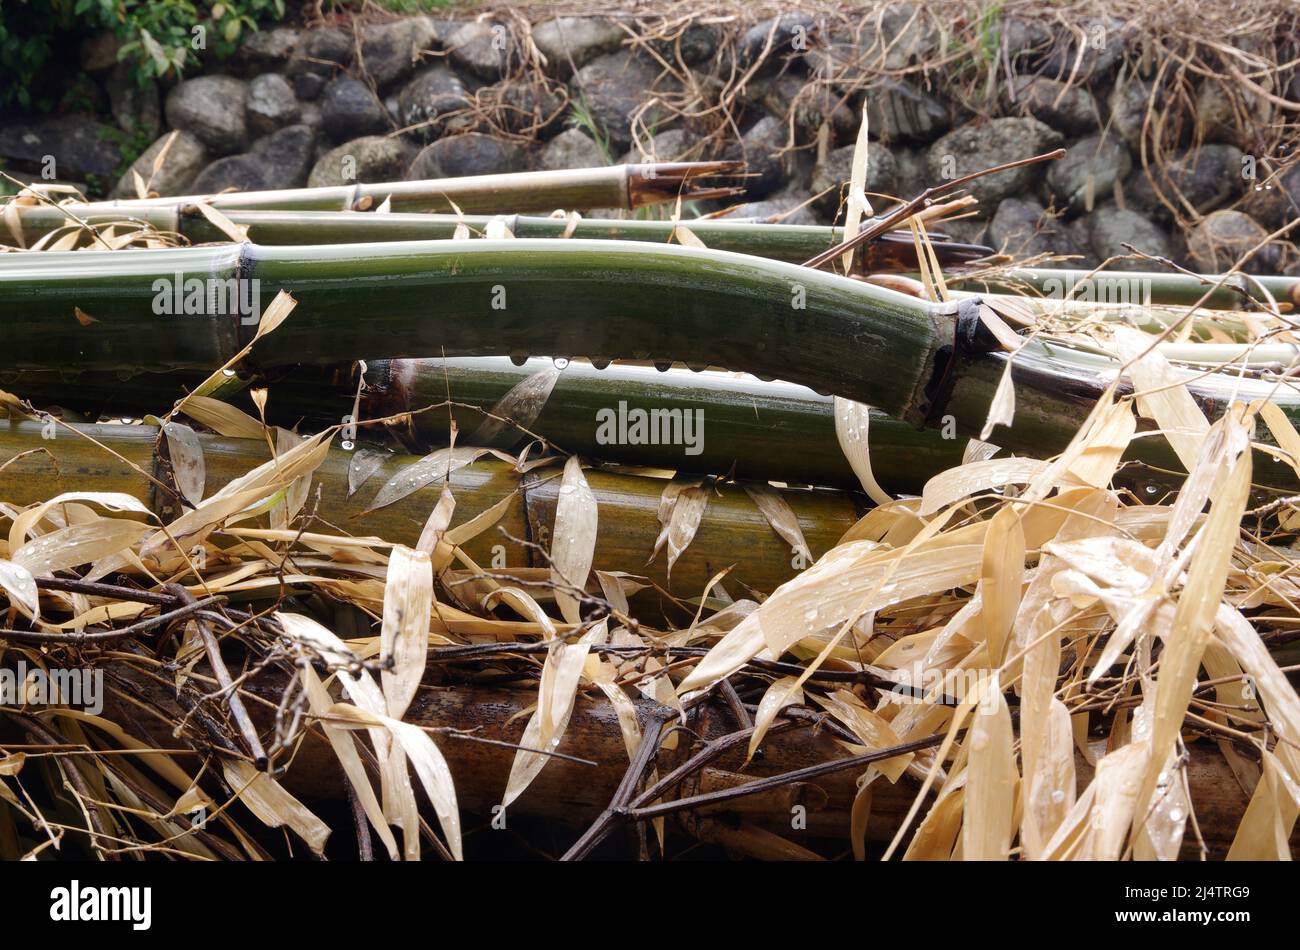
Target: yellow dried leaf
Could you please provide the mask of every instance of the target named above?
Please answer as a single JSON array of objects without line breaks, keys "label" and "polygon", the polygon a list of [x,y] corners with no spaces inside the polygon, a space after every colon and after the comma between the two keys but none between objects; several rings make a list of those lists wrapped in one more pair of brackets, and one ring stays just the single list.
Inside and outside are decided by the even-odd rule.
[{"label": "yellow dried leaf", "polygon": [[381,658],[386,664],[391,662],[393,668],[382,670],[381,677],[388,715],[395,719],[402,717],[416,693],[425,668],[433,600],[433,578],[430,559],[427,553],[396,544],[390,556],[385,585],[381,631]]}]

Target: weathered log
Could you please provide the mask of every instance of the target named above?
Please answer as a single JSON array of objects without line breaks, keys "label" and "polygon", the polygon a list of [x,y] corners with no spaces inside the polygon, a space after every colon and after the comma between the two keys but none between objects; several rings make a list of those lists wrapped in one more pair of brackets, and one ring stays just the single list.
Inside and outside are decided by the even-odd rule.
[{"label": "weathered log", "polygon": [[[423,727],[437,729],[435,739],[448,761],[462,812],[488,819],[504,793],[515,752],[511,747],[452,737],[451,730],[508,744],[519,742],[536,689],[423,686],[404,718]],[[510,814],[542,818],[578,831],[591,824],[608,805],[629,764],[616,713],[602,695],[580,695],[557,753],[597,763],[593,766],[556,755],[510,808]],[[815,839],[839,839],[847,851],[851,809],[862,768],[848,768],[692,810],[693,817],[713,817],[734,830],[737,822],[775,834],[796,845],[815,846]],[[750,781],[851,757],[826,730],[802,726],[767,737],[760,755],[743,769],[744,743],[723,755],[664,798],[676,798],[734,788]],[[1211,858],[1225,855],[1248,801],[1222,756],[1208,744],[1192,743],[1187,771],[1197,822]],[[281,782],[308,802],[344,798],[344,780],[325,738],[313,731],[299,748]],[[895,785],[882,778],[875,782],[867,839],[879,842],[891,840],[912,803],[920,784],[906,775]],[[690,721],[691,732],[704,742],[740,729],[732,713],[723,703],[704,703]],[[137,733],[151,736],[161,744],[174,741],[157,721],[143,716],[132,704],[120,704],[120,713]],[[661,778],[699,749],[690,732],[680,734],[677,749],[661,751],[656,763]],[[165,708],[172,701],[155,687],[145,684],[146,699]],[[263,681],[255,689],[265,695],[264,716],[273,707],[279,695]],[[664,708],[646,700],[635,700],[643,722]],[[1075,765],[1081,788],[1092,776],[1091,766],[1079,755]],[[1184,845],[1184,858],[1199,856],[1190,830]]]}]

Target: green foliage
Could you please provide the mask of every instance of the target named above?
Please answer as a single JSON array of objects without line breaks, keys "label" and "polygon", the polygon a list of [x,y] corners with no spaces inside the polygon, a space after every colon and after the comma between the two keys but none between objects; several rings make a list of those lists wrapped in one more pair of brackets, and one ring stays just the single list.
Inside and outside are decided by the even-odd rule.
[{"label": "green foliage", "polygon": [[609,142],[602,132],[588,108],[585,100],[579,95],[579,99],[572,104],[569,120],[569,124],[584,131],[594,139],[604,157],[606,164],[613,164],[613,158]]},{"label": "green foliage", "polygon": [[0,106],[15,105],[28,108],[37,102],[31,91],[41,70],[51,56],[56,36],[73,28],[71,0],[10,0],[0,6],[0,73],[8,78],[0,87]]},{"label": "green foliage", "polygon": [[454,6],[473,6],[473,0],[331,0],[329,8],[341,10],[351,9],[355,10],[368,6],[378,7],[393,13],[404,14],[416,14],[448,9]]},{"label": "green foliage", "polygon": [[1001,41],[1002,23],[1002,6],[1001,2],[989,4],[982,12],[977,25],[979,53],[984,62],[991,65],[995,63],[998,55]]},{"label": "green foliage", "polygon": [[110,31],[123,41],[117,56],[129,65],[140,84],[168,74],[180,75],[206,52],[225,58],[249,32],[257,29],[259,23],[284,17],[286,0],[8,0],[0,6],[0,73],[15,79],[0,89],[0,105],[16,105],[27,108],[37,104],[31,92],[45,67],[55,65],[52,58],[58,46],[75,49],[75,39],[102,31]]},{"label": "green foliage", "polygon": [[105,126],[100,133],[101,138],[114,144],[118,147],[121,158],[117,167],[112,176],[113,181],[120,179],[130,168],[137,158],[146,151],[153,141],[153,136],[146,130],[138,128],[128,132]]}]

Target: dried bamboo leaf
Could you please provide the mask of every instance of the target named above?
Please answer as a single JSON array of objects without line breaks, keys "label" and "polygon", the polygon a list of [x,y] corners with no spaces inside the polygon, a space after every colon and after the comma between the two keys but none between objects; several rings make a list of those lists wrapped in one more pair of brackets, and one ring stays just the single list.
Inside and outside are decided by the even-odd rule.
[{"label": "dried bamboo leaf", "polygon": [[391,450],[383,449],[359,448],[353,454],[349,463],[348,474],[348,497],[350,497],[376,473],[382,469],[385,463],[393,454]]},{"label": "dried bamboo leaf", "polygon": [[447,478],[449,474],[469,465],[486,453],[487,449],[457,446],[439,449],[400,470],[383,485],[371,503],[369,510],[374,511],[392,504],[436,481]]},{"label": "dried bamboo leaf", "polygon": [[1294,783],[1287,785],[1287,777],[1276,756],[1266,750],[1261,750],[1264,771],[1240,823],[1227,856],[1228,860],[1291,860],[1290,838],[1300,806]]},{"label": "dried bamboo leaf", "polygon": [[0,585],[9,597],[11,603],[29,618],[35,618],[39,612],[39,595],[35,579],[31,571],[26,567],[8,560],[0,560]]},{"label": "dried bamboo leaf", "polygon": [[986,691],[973,717],[968,740],[969,760],[962,830],[962,855],[964,860],[1008,860],[1013,833],[1014,806],[1019,777],[1016,767],[1010,713],[995,676],[986,686]]},{"label": "dried bamboo leaf", "polygon": [[1137,394],[1137,405],[1142,414],[1155,420],[1187,470],[1192,471],[1200,452],[1200,447],[1209,429],[1209,423],[1179,376],[1160,352],[1150,348],[1151,340],[1146,334],[1124,327],[1115,327],[1115,340],[1121,356],[1126,362]]},{"label": "dried bamboo leaf", "polygon": [[[390,757],[389,761],[400,762],[404,774],[406,759],[413,765],[424,789],[433,805],[448,843],[448,848],[456,861],[464,859],[458,806],[453,780],[445,759],[431,738],[419,727],[390,717],[370,712],[349,704],[337,703],[330,708],[329,714],[331,718],[354,723],[356,728],[373,729],[380,726],[390,733],[403,754]],[[407,816],[409,831],[404,827],[407,838],[418,837],[418,819],[414,816]]]},{"label": "dried bamboo leaf", "polygon": [[441,562],[441,567],[435,566],[434,574],[440,574],[450,560],[450,553],[439,557],[436,552],[446,534],[455,510],[455,498],[448,483],[444,482],[439,499],[426,521],[416,545],[416,550],[424,552],[432,558]]},{"label": "dried bamboo leaf", "polygon": [[381,658],[386,664],[391,663],[391,671],[386,668],[381,675],[388,715],[395,719],[402,717],[416,693],[425,668],[433,600],[433,574],[428,553],[396,544],[390,556],[385,586],[381,635]]},{"label": "dried bamboo leaf", "polygon": [[1131,403],[1126,400],[1109,404],[1088,433],[1086,439],[1068,464],[1069,474],[1083,483],[1103,488],[1108,485],[1133,437],[1136,427],[1136,418],[1133,413]]},{"label": "dried bamboo leaf", "polygon": [[335,705],[328,692],[310,665],[304,665],[300,672],[312,715],[321,719],[321,727],[334,752],[366,815],[387,850],[391,860],[398,860],[400,853],[395,839],[387,823],[351,734],[328,720],[331,708]]},{"label": "dried bamboo leaf", "polygon": [[1015,391],[1012,376],[1012,361],[1008,360],[995,391],[986,420],[979,437],[981,441],[988,441],[996,425],[1011,426],[1014,420],[1015,408]]},{"label": "dried bamboo leaf", "polygon": [[265,427],[259,420],[255,419],[233,405],[205,396],[191,395],[183,403],[181,411],[197,422],[224,436],[242,439],[264,440]]},{"label": "dried bamboo leaf", "polygon": [[924,487],[919,512],[922,516],[928,516],[968,496],[1008,485],[1029,483],[1049,470],[1049,463],[1033,458],[1012,457],[973,462],[940,473],[929,480]]},{"label": "dried bamboo leaf", "polygon": [[16,565],[27,570],[34,576],[47,576],[66,569],[93,562],[118,553],[131,546],[150,530],[147,525],[127,520],[102,518],[92,522],[69,526],[31,540],[12,553],[10,560]]},{"label": "dried bamboo leaf", "polygon": [[[1156,782],[1155,772],[1174,750],[1174,743],[1188,706],[1203,653],[1209,641],[1218,607],[1221,602],[1240,523],[1245,508],[1251,482],[1251,455],[1244,450],[1235,456],[1220,457],[1218,462],[1226,468],[1226,475],[1212,494],[1210,514],[1202,530],[1188,569],[1187,581],[1179,598],[1171,632],[1160,660],[1151,743],[1153,769],[1149,769],[1140,800],[1149,801]],[[1240,414],[1233,410],[1217,423],[1222,428],[1241,428]],[[1213,451],[1215,440],[1204,439],[1202,445]]]},{"label": "dried bamboo leaf", "polygon": [[[863,102],[861,120],[855,144],[851,169],[844,230],[846,237],[856,234],[860,227],[863,216],[872,213],[871,205],[865,193],[865,189],[869,162],[869,121],[867,104]],[[850,249],[843,254],[842,262],[845,273],[851,273],[854,250]]]},{"label": "dried bamboo leaf", "polygon": [[507,807],[519,797],[550,759],[547,754],[557,748],[569,722],[578,685],[592,644],[603,642],[607,634],[606,624],[602,621],[581,637],[577,643],[570,645],[558,640],[553,642],[543,668],[537,705],[528,722],[519,743],[521,747],[514,759],[502,802],[502,807]]},{"label": "dried bamboo leaf", "polygon": [[868,496],[878,505],[888,504],[894,499],[875,481],[870,458],[869,435],[870,411],[868,407],[853,401],[836,397],[833,406],[836,433],[841,449]]},{"label": "dried bamboo leaf", "polygon": [[195,206],[206,219],[226,235],[232,242],[241,243],[248,241],[248,230],[247,226],[236,225],[225,215],[207,202],[200,201]]},{"label": "dried bamboo leaf", "polygon": [[169,458],[178,488],[183,496],[194,505],[202,500],[206,478],[206,471],[203,449],[198,437],[190,427],[180,423],[171,421],[163,423],[162,428],[168,442]]},{"label": "dried bamboo leaf", "polygon": [[996,666],[1002,662],[1007,638],[1012,628],[1020,602],[1025,573],[1026,542],[1020,514],[1009,505],[998,510],[991,520],[984,544],[980,588],[983,605],[981,613],[983,635],[990,662]]},{"label": "dried bamboo leaf", "polygon": [[745,761],[746,765],[750,762],[778,713],[783,709],[791,705],[802,705],[804,701],[804,694],[796,677],[788,676],[774,681],[764,692],[754,717],[754,731],[749,741]]},{"label": "dried bamboo leaf", "polygon": [[[511,421],[523,430],[532,428],[550,396],[563,370],[552,365],[541,370],[518,383],[509,390],[492,406],[487,415],[467,440],[471,445],[482,446],[489,445],[498,440]],[[510,441],[517,441],[518,433],[514,433],[514,437]]]},{"label": "dried bamboo leaf", "polygon": [[744,489],[776,532],[791,545],[793,551],[810,564],[814,559],[805,539],[796,514],[782,495],[771,485],[764,483],[744,483]]},{"label": "dried bamboo leaf", "polygon": [[657,508],[657,519],[660,525],[660,531],[656,539],[651,557],[647,563],[652,562],[667,541],[674,510],[680,494],[689,488],[700,485],[702,480],[697,477],[676,476],[663,488]]},{"label": "dried bamboo leaf", "polygon": [[678,497],[673,509],[667,532],[667,572],[670,579],[673,566],[693,541],[701,523],[709,500],[709,489],[703,485],[686,488]]},{"label": "dried bamboo leaf", "polygon": [[[853,693],[844,690],[838,690],[826,697],[814,696],[815,700],[851,730],[868,752],[900,745],[900,738],[887,720],[864,705]],[[913,754],[908,753],[875,763],[872,767],[888,778],[890,782],[897,782],[914,758]]]},{"label": "dried bamboo leaf", "polygon": [[551,579],[554,584],[556,601],[565,620],[576,625],[581,622],[581,602],[574,590],[581,591],[586,585],[594,557],[598,520],[597,502],[583,474],[580,460],[575,455],[566,462],[559,492],[551,543]]},{"label": "dried bamboo leaf", "polygon": [[239,759],[222,758],[221,765],[227,784],[256,817],[269,827],[287,826],[302,838],[316,855],[323,853],[325,843],[331,832],[328,826],[270,776],[256,770],[249,763]]}]

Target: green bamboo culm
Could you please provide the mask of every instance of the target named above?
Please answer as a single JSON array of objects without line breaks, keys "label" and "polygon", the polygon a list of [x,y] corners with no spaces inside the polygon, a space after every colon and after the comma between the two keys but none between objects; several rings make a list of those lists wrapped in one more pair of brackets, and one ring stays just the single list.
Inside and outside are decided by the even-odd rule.
[{"label": "green bamboo culm", "polygon": [[[668,245],[612,241],[476,240],[272,248],[251,244],[110,254],[53,253],[10,255],[0,261],[0,316],[11,338],[14,369],[207,370],[225,363],[252,334],[258,296],[263,307],[281,288],[293,294],[300,306],[278,330],[258,341],[248,365],[259,370],[397,357],[510,355],[649,360],[718,367],[791,382],[861,402],[914,424],[975,435],[981,431],[1008,358],[976,316],[976,301],[930,303],[857,280],[751,256]],[[1017,409],[1013,426],[996,430],[993,441],[1014,452],[1049,453],[1066,445],[1119,366],[1113,359],[1031,339],[1014,356]],[[1202,404],[1219,413],[1233,398],[1272,398],[1293,417],[1300,418],[1298,399],[1264,380],[1208,377],[1188,383]],[[214,280],[239,306],[209,307],[203,294]]]},{"label": "green bamboo culm", "polygon": [[[402,424],[359,428],[359,440],[396,435],[411,451],[427,451],[449,441],[449,417],[456,422],[459,443],[516,448],[533,435],[587,459],[623,465],[856,490],[862,487],[838,443],[833,399],[797,385],[720,372],[614,364],[600,369],[580,360],[561,367],[548,358],[529,359],[520,364],[502,357],[369,360],[361,387],[358,363],[335,367],[299,367],[270,379],[245,379],[245,387],[269,385],[269,398],[262,408],[268,423],[314,432],[354,415],[363,421],[404,416]],[[123,379],[114,373],[81,373],[72,386],[64,374],[47,370],[0,375],[2,388],[40,407],[56,406],[88,413],[85,421],[158,415],[201,383],[206,373],[140,374]],[[929,479],[961,463],[967,441],[942,428],[922,430],[872,409],[867,439],[875,481],[895,495],[920,495]],[[1176,480],[1158,474],[1178,467],[1176,458],[1160,443],[1140,439],[1128,456],[1146,465],[1120,468],[1116,483],[1135,489],[1156,485],[1176,488]],[[246,390],[230,398],[250,415],[259,414]],[[493,425],[487,413],[509,418],[515,425]]]},{"label": "green bamboo culm", "polygon": [[736,186],[696,187],[697,179],[715,175],[733,175],[743,170],[743,162],[716,161],[614,165],[606,167],[511,173],[428,180],[364,183],[337,186],[120,200],[67,205],[76,215],[104,210],[130,211],[205,203],[223,210],[371,211],[387,202],[391,211],[429,212],[512,213],[615,207],[629,209],[663,202],[724,197],[738,193]]},{"label": "green bamboo culm", "polygon": [[[861,487],[836,438],[832,399],[801,386],[731,374],[616,364],[600,369],[576,360],[560,369],[551,359],[535,358],[518,365],[503,356],[368,362],[358,417],[364,420],[411,413],[402,427],[383,426],[414,450],[424,451],[447,442],[449,413],[456,423],[460,443],[519,447],[533,432],[562,449],[589,458],[627,465],[851,489]],[[40,371],[0,376],[0,387],[38,406],[57,406],[90,413],[90,418],[138,418],[161,413],[202,381],[203,374],[140,374],[123,380],[114,373],[81,374],[71,386],[63,373]],[[921,430],[873,410],[868,434],[874,475],[883,488],[898,493],[919,494],[928,478],[961,462],[966,439],[947,439],[937,430]],[[270,385],[265,413],[269,424],[317,430],[353,414],[358,384],[356,364],[321,369],[301,367],[270,382],[250,381],[252,385]],[[490,432],[484,413],[498,410],[523,428],[497,426]],[[234,401],[252,415],[257,411],[245,394]],[[450,411],[418,411],[451,400]],[[363,427],[358,438],[369,440],[377,430]]]},{"label": "green bamboo culm", "polygon": [[[583,240],[623,240],[669,243],[678,225],[674,221],[555,217],[551,216],[408,213],[370,214],[323,211],[232,211],[224,212],[233,225],[246,228],[249,241],[267,245],[331,244],[453,239],[462,226],[476,236],[486,233],[492,221],[500,222],[517,238],[571,238]],[[52,233],[82,231],[79,246],[93,246],[95,239],[84,226],[136,225],[180,236],[192,244],[229,242],[231,236],[192,205],[161,205],[154,207],[76,209],[77,219],[69,218],[70,208],[45,205],[15,205],[14,214],[0,220],[0,229],[16,219],[20,233],[11,236],[18,246],[31,247]],[[811,225],[784,225],[741,220],[694,219],[682,223],[709,248],[799,263],[843,241],[843,228]],[[918,258],[910,235],[891,235],[885,245],[871,244],[855,256],[855,272],[915,270]],[[989,247],[936,241],[935,248],[943,267],[957,266],[993,253]]]}]

